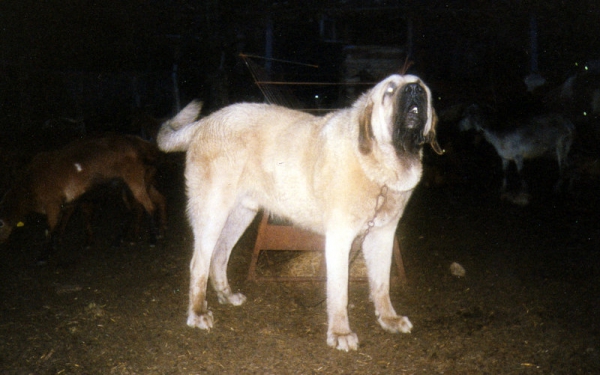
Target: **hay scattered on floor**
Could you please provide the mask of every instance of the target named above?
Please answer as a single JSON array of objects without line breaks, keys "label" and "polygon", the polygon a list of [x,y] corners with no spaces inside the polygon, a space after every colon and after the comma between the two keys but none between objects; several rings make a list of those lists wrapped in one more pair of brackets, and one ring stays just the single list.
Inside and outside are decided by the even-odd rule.
[{"label": "hay scattered on floor", "polygon": [[[291,259],[282,267],[280,276],[285,277],[324,277],[326,273],[325,261],[323,252],[313,251],[303,251],[293,258]],[[354,256],[354,253],[351,257],[350,272],[350,277],[367,277],[366,266],[361,251]]]},{"label": "hay scattered on floor", "polygon": [[281,276],[286,277],[321,277],[325,276],[325,268],[324,255],[322,252],[310,251],[302,251],[295,257],[291,259],[282,267]]}]

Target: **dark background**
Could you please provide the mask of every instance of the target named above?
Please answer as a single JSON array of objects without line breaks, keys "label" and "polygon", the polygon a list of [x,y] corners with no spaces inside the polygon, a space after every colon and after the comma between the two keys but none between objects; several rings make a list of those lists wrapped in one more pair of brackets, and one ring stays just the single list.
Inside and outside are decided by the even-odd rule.
[{"label": "dark background", "polygon": [[[340,83],[352,78],[367,87],[381,75],[402,71],[407,60],[413,63],[408,71],[422,77],[435,94],[435,108],[441,119],[437,135],[447,154],[441,157],[424,147],[424,175],[404,213],[397,231],[409,287],[392,286],[391,298],[399,314],[408,316],[415,326],[410,335],[391,335],[378,327],[365,283],[350,282],[350,320],[361,340],[359,352],[343,353],[326,347],[326,292],[323,283],[259,283],[245,280],[257,233],[256,221],[233,251],[228,273],[234,290],[247,294],[248,302],[239,308],[219,304],[211,289],[207,295],[217,323],[209,333],[185,325],[192,233],[187,223],[182,154],[163,154],[158,165],[157,187],[168,199],[169,228],[164,239],[151,248],[146,240],[114,247],[115,239],[132,217],[118,189],[101,197],[93,224],[97,243],[85,248],[84,218],[76,212],[59,247],[45,267],[33,266],[46,239],[44,217],[31,215],[0,248],[0,374],[247,374],[600,374],[600,199],[600,111],[588,115],[600,92],[600,75],[585,74],[600,58],[600,1],[574,1],[264,1],[153,1],[0,0],[0,196],[11,186],[27,161],[41,150],[61,147],[71,138],[106,130],[138,133],[131,116],[140,110],[160,119],[196,97],[206,102],[206,113],[236,101],[265,101],[254,79],[282,82],[319,82],[333,85],[287,85],[274,98],[283,102],[295,96],[303,101],[292,105],[339,107],[348,105],[352,98]],[[459,133],[456,121],[444,120],[473,102],[494,106],[498,120],[534,110],[537,99],[551,97],[577,72],[574,98],[561,104],[543,103],[542,110],[565,110],[577,127],[568,193],[556,195],[553,187],[560,173],[554,160],[527,160],[523,172],[531,196],[526,207],[516,205],[499,193],[503,175],[497,151],[476,132]],[[367,69],[349,77],[345,54],[361,48],[367,64],[376,64],[394,47],[394,63],[376,74]],[[523,79],[535,70],[548,81],[538,94],[527,93]],[[285,263],[263,251],[259,270],[277,272]],[[531,19],[537,20],[538,59],[532,59]],[[454,261],[466,268],[466,277],[453,277],[448,268]],[[511,180],[517,188],[519,179],[512,167]],[[239,53],[258,56],[243,60]]]},{"label": "dark background", "polygon": [[[167,116],[193,98],[205,99],[209,110],[240,100],[262,101],[263,97],[239,54],[243,53],[318,65],[318,68],[286,63],[270,62],[270,72],[277,80],[296,81],[338,82],[343,73],[342,54],[344,47],[355,45],[373,45],[399,47],[413,64],[409,72],[422,76],[439,95],[464,95],[464,85],[473,97],[490,88],[505,95],[523,89],[523,78],[531,72],[530,22],[535,16],[538,32],[538,70],[550,83],[558,85],[587,62],[599,58],[600,5],[593,0],[573,1],[282,1],[113,1],[109,2],[69,0],[31,1],[3,1],[0,7],[0,125],[5,133],[36,130],[51,118],[62,117],[85,119],[88,130],[126,127],[128,114],[140,107],[155,116]],[[328,107],[346,104],[330,92]],[[272,27],[272,49],[267,49],[267,31],[269,23]],[[263,69],[269,60],[253,59]],[[179,88],[178,104],[174,91],[173,77]]]}]

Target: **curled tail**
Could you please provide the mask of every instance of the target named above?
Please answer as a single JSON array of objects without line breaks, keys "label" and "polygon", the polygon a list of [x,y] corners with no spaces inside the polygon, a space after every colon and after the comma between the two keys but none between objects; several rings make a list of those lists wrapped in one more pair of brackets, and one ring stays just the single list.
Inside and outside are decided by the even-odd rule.
[{"label": "curled tail", "polygon": [[199,114],[204,103],[202,102],[194,100],[184,108],[173,118],[163,123],[157,135],[157,143],[159,148],[163,151],[168,152],[187,151],[190,143],[197,128],[195,121]]}]

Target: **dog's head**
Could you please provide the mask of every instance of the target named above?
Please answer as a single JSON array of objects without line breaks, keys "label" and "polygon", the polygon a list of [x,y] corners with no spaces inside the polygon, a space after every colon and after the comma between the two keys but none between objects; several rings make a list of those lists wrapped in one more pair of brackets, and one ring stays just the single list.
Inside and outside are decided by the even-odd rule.
[{"label": "dog's head", "polygon": [[392,143],[398,155],[417,154],[425,143],[429,143],[435,152],[439,154],[443,153],[437,141],[435,130],[437,119],[432,103],[430,90],[418,77],[411,75],[392,75],[381,82],[365,94],[361,116],[359,120],[359,149],[364,154],[371,153],[374,142]]}]

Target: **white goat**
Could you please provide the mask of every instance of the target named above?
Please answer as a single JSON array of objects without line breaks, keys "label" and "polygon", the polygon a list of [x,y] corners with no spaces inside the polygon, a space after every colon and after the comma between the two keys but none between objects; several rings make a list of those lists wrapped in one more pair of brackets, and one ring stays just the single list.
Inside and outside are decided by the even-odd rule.
[{"label": "white goat", "polygon": [[515,163],[521,182],[521,193],[526,194],[527,190],[527,184],[521,174],[524,160],[547,156],[553,156],[558,162],[560,177],[555,187],[555,191],[560,191],[565,169],[568,164],[568,156],[575,134],[575,128],[571,121],[559,113],[552,113],[529,117],[516,120],[506,125],[514,125],[501,129],[497,129],[491,126],[490,122],[486,120],[482,109],[476,105],[472,105],[465,110],[465,114],[459,124],[461,131],[474,129],[482,133],[486,140],[493,145],[502,160],[502,166],[504,175],[501,189],[502,193],[506,193],[508,182],[508,168],[511,161]]}]

